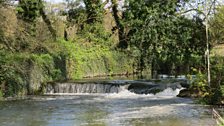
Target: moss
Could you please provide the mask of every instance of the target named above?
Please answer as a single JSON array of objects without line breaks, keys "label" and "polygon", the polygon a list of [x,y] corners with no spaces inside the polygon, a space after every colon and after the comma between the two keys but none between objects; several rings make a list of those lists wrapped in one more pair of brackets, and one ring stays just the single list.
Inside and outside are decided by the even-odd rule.
[{"label": "moss", "polygon": [[59,70],[55,69],[54,65],[54,61],[52,56],[48,54],[35,54],[21,53],[1,52],[1,67],[0,76],[1,76],[0,80],[0,84],[5,83],[4,85],[5,89],[1,91],[4,92],[4,97],[11,96],[23,96],[27,94],[38,94],[39,91],[42,84],[42,83],[50,81],[55,80],[57,79],[60,72]]},{"label": "moss", "polygon": [[[70,71],[74,71],[72,75],[72,79],[79,79],[84,77],[85,76],[92,76],[103,75],[101,76],[116,74],[128,73],[132,73],[132,67],[131,60],[129,61],[119,59],[119,55],[115,57],[113,53],[118,53],[114,51],[107,50],[106,52],[100,54],[96,54],[99,52],[95,51],[85,54],[83,54],[86,58],[79,60],[81,59],[76,58],[74,59],[76,62],[77,63],[73,65],[76,65],[75,70],[68,70]],[[96,55],[96,57],[92,57],[92,55]],[[124,57],[126,56],[124,55],[123,55]],[[131,59],[130,57],[129,59]],[[128,63],[130,64],[127,64]]]},{"label": "moss", "polygon": [[125,52],[116,51],[113,49],[111,49],[107,46],[102,46],[99,44],[92,43],[90,44],[84,44],[80,43],[80,41],[85,41],[81,38],[79,42],[74,41],[75,42],[59,40],[59,42],[64,49],[62,53],[64,54],[62,55],[67,55],[66,62],[67,79],[80,79],[84,77],[104,76],[108,75],[119,74],[133,73],[133,68],[134,58],[124,53]]}]

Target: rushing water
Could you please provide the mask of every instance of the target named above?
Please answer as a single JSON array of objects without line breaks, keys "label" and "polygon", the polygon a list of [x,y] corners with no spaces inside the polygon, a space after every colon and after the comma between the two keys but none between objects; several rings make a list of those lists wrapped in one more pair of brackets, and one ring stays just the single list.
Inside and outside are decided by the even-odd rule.
[{"label": "rushing water", "polygon": [[150,94],[146,95],[142,95],[129,92],[128,90],[124,89],[118,93],[104,94],[77,94],[33,97],[29,98],[31,99],[12,101],[0,102],[0,126],[70,126],[211,126],[215,124],[214,120],[212,119],[210,107],[207,107],[193,104],[192,100],[183,98],[177,98],[176,96],[179,91],[178,89],[174,91],[169,88],[155,95]]}]

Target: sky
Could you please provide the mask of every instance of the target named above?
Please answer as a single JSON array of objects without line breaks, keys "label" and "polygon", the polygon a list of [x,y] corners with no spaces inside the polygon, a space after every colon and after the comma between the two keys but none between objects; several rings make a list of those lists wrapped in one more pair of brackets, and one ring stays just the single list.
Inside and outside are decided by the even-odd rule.
[{"label": "sky", "polygon": [[[48,2],[52,2],[57,3],[65,1],[63,0],[45,0]],[[224,0],[218,0],[219,2],[224,3]]]},{"label": "sky", "polygon": [[[64,2],[66,0],[46,0],[44,1],[55,3]],[[102,0],[104,1],[106,0]]]},{"label": "sky", "polygon": [[63,2],[65,0],[46,0],[44,1],[55,3]]}]

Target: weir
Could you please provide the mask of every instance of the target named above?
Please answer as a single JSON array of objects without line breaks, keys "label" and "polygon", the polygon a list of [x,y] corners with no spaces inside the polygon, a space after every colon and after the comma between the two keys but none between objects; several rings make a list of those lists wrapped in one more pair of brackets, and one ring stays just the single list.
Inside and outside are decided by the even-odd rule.
[{"label": "weir", "polygon": [[48,84],[46,88],[46,92],[47,94],[60,93],[118,93],[119,91],[119,89],[120,85],[114,84],[101,84],[87,83],[83,84],[77,83],[55,83],[53,84]]},{"label": "weir", "polygon": [[183,80],[174,80],[170,81],[166,80],[158,80],[154,81],[150,80],[137,80],[133,81],[127,80],[115,80],[111,81],[96,81],[68,82],[62,82],[48,83],[45,88],[45,94],[68,94],[73,93],[71,94],[78,93],[118,93],[124,89],[126,89],[130,91],[131,92],[138,94],[155,94],[160,92],[168,88],[170,88],[174,90],[179,89],[186,87],[187,83],[187,81]]}]

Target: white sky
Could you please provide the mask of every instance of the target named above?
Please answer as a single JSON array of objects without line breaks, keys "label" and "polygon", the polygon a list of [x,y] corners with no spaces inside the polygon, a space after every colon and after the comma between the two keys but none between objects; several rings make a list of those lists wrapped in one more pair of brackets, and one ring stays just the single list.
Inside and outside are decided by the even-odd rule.
[{"label": "white sky", "polygon": [[[64,2],[66,0],[44,0],[48,2],[55,3]],[[222,4],[224,4],[224,0],[218,0],[216,1]],[[104,1],[106,0],[102,0]],[[196,0],[196,1],[197,1],[198,0]]]},{"label": "white sky", "polygon": [[[66,0],[46,0],[44,1],[55,3],[64,2]],[[106,0],[102,0],[104,1]]]},{"label": "white sky", "polygon": [[55,3],[63,2],[65,0],[46,0],[44,1]]}]

